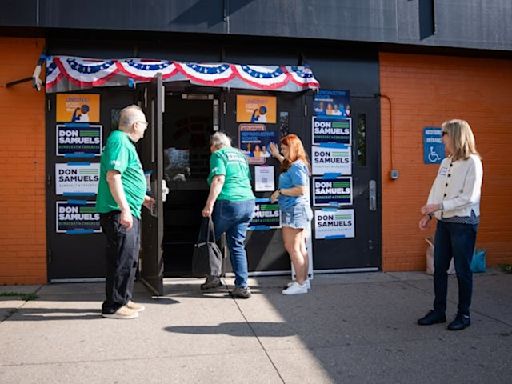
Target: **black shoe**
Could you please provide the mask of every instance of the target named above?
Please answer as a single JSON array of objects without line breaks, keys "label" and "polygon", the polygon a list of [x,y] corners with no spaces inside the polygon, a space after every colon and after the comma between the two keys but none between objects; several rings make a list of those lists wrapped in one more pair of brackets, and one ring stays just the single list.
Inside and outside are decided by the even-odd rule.
[{"label": "black shoe", "polygon": [[423,317],[419,319],[418,320],[418,325],[423,326],[427,326],[432,325],[438,323],[442,323],[446,322],[446,318],[445,314],[437,312],[433,310],[431,310]]},{"label": "black shoe", "polygon": [[222,282],[220,278],[218,276],[209,275],[206,279],[205,283],[201,284],[200,289],[204,291],[205,290],[209,290],[217,288],[222,286]]},{"label": "black shoe", "polygon": [[448,330],[462,330],[470,326],[470,317],[469,315],[457,314],[455,318],[447,327]]}]

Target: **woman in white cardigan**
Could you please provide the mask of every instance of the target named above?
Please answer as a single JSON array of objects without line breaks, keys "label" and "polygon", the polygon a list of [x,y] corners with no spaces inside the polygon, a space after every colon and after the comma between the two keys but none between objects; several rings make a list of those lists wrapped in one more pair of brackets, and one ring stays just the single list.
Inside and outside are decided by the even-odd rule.
[{"label": "woman in white cardigan", "polygon": [[456,119],[442,123],[443,142],[448,156],[442,161],[436,178],[431,188],[427,203],[420,209],[423,215],[419,223],[420,230],[426,229],[434,215],[437,220],[434,251],[434,309],[418,320],[418,325],[429,325],[446,322],[447,271],[453,256],[458,283],[458,311],[456,317],[448,326],[448,330],[462,330],[470,325],[470,307],[472,294],[473,278],[470,266],[474,250],[480,214],[480,201],[483,171],[481,159],[476,149],[474,137],[469,124],[465,121]]}]

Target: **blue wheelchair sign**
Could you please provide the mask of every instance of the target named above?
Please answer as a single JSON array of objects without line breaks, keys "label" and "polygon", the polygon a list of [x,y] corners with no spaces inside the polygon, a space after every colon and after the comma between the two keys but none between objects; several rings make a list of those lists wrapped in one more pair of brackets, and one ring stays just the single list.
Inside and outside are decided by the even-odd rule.
[{"label": "blue wheelchair sign", "polygon": [[445,149],[444,145],[442,141],[442,129],[439,127],[424,127],[423,132],[423,141],[424,163],[427,164],[439,164],[445,157]]}]

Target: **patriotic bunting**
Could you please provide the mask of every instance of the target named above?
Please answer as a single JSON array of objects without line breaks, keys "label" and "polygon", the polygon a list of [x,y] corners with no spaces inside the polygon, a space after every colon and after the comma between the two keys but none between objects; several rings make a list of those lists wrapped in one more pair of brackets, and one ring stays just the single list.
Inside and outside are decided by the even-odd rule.
[{"label": "patriotic bunting", "polygon": [[185,81],[198,85],[263,90],[275,90],[291,92],[297,92],[307,89],[319,89],[319,84],[309,67],[293,66],[265,66],[237,65],[226,63],[198,63],[134,58],[120,59],[92,59],[64,56],[47,56],[46,61],[46,91],[49,93],[91,88],[97,86],[108,86],[131,85],[135,82],[149,82],[157,73],[161,73],[164,82]]}]

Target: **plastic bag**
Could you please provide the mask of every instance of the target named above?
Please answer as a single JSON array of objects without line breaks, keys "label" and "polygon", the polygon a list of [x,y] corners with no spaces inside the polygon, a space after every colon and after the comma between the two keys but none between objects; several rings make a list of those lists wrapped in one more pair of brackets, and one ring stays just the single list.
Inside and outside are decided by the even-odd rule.
[{"label": "plastic bag", "polygon": [[[428,245],[427,247],[425,257],[426,255],[426,273],[429,274],[433,275],[434,273],[434,241],[432,237],[424,238]],[[447,272],[449,274],[453,274],[455,273],[454,262],[453,257],[450,262],[450,266]]]},{"label": "plastic bag", "polygon": [[472,260],[470,266],[472,272],[474,273],[478,273],[485,272],[486,270],[486,250],[484,249],[475,249]]}]

